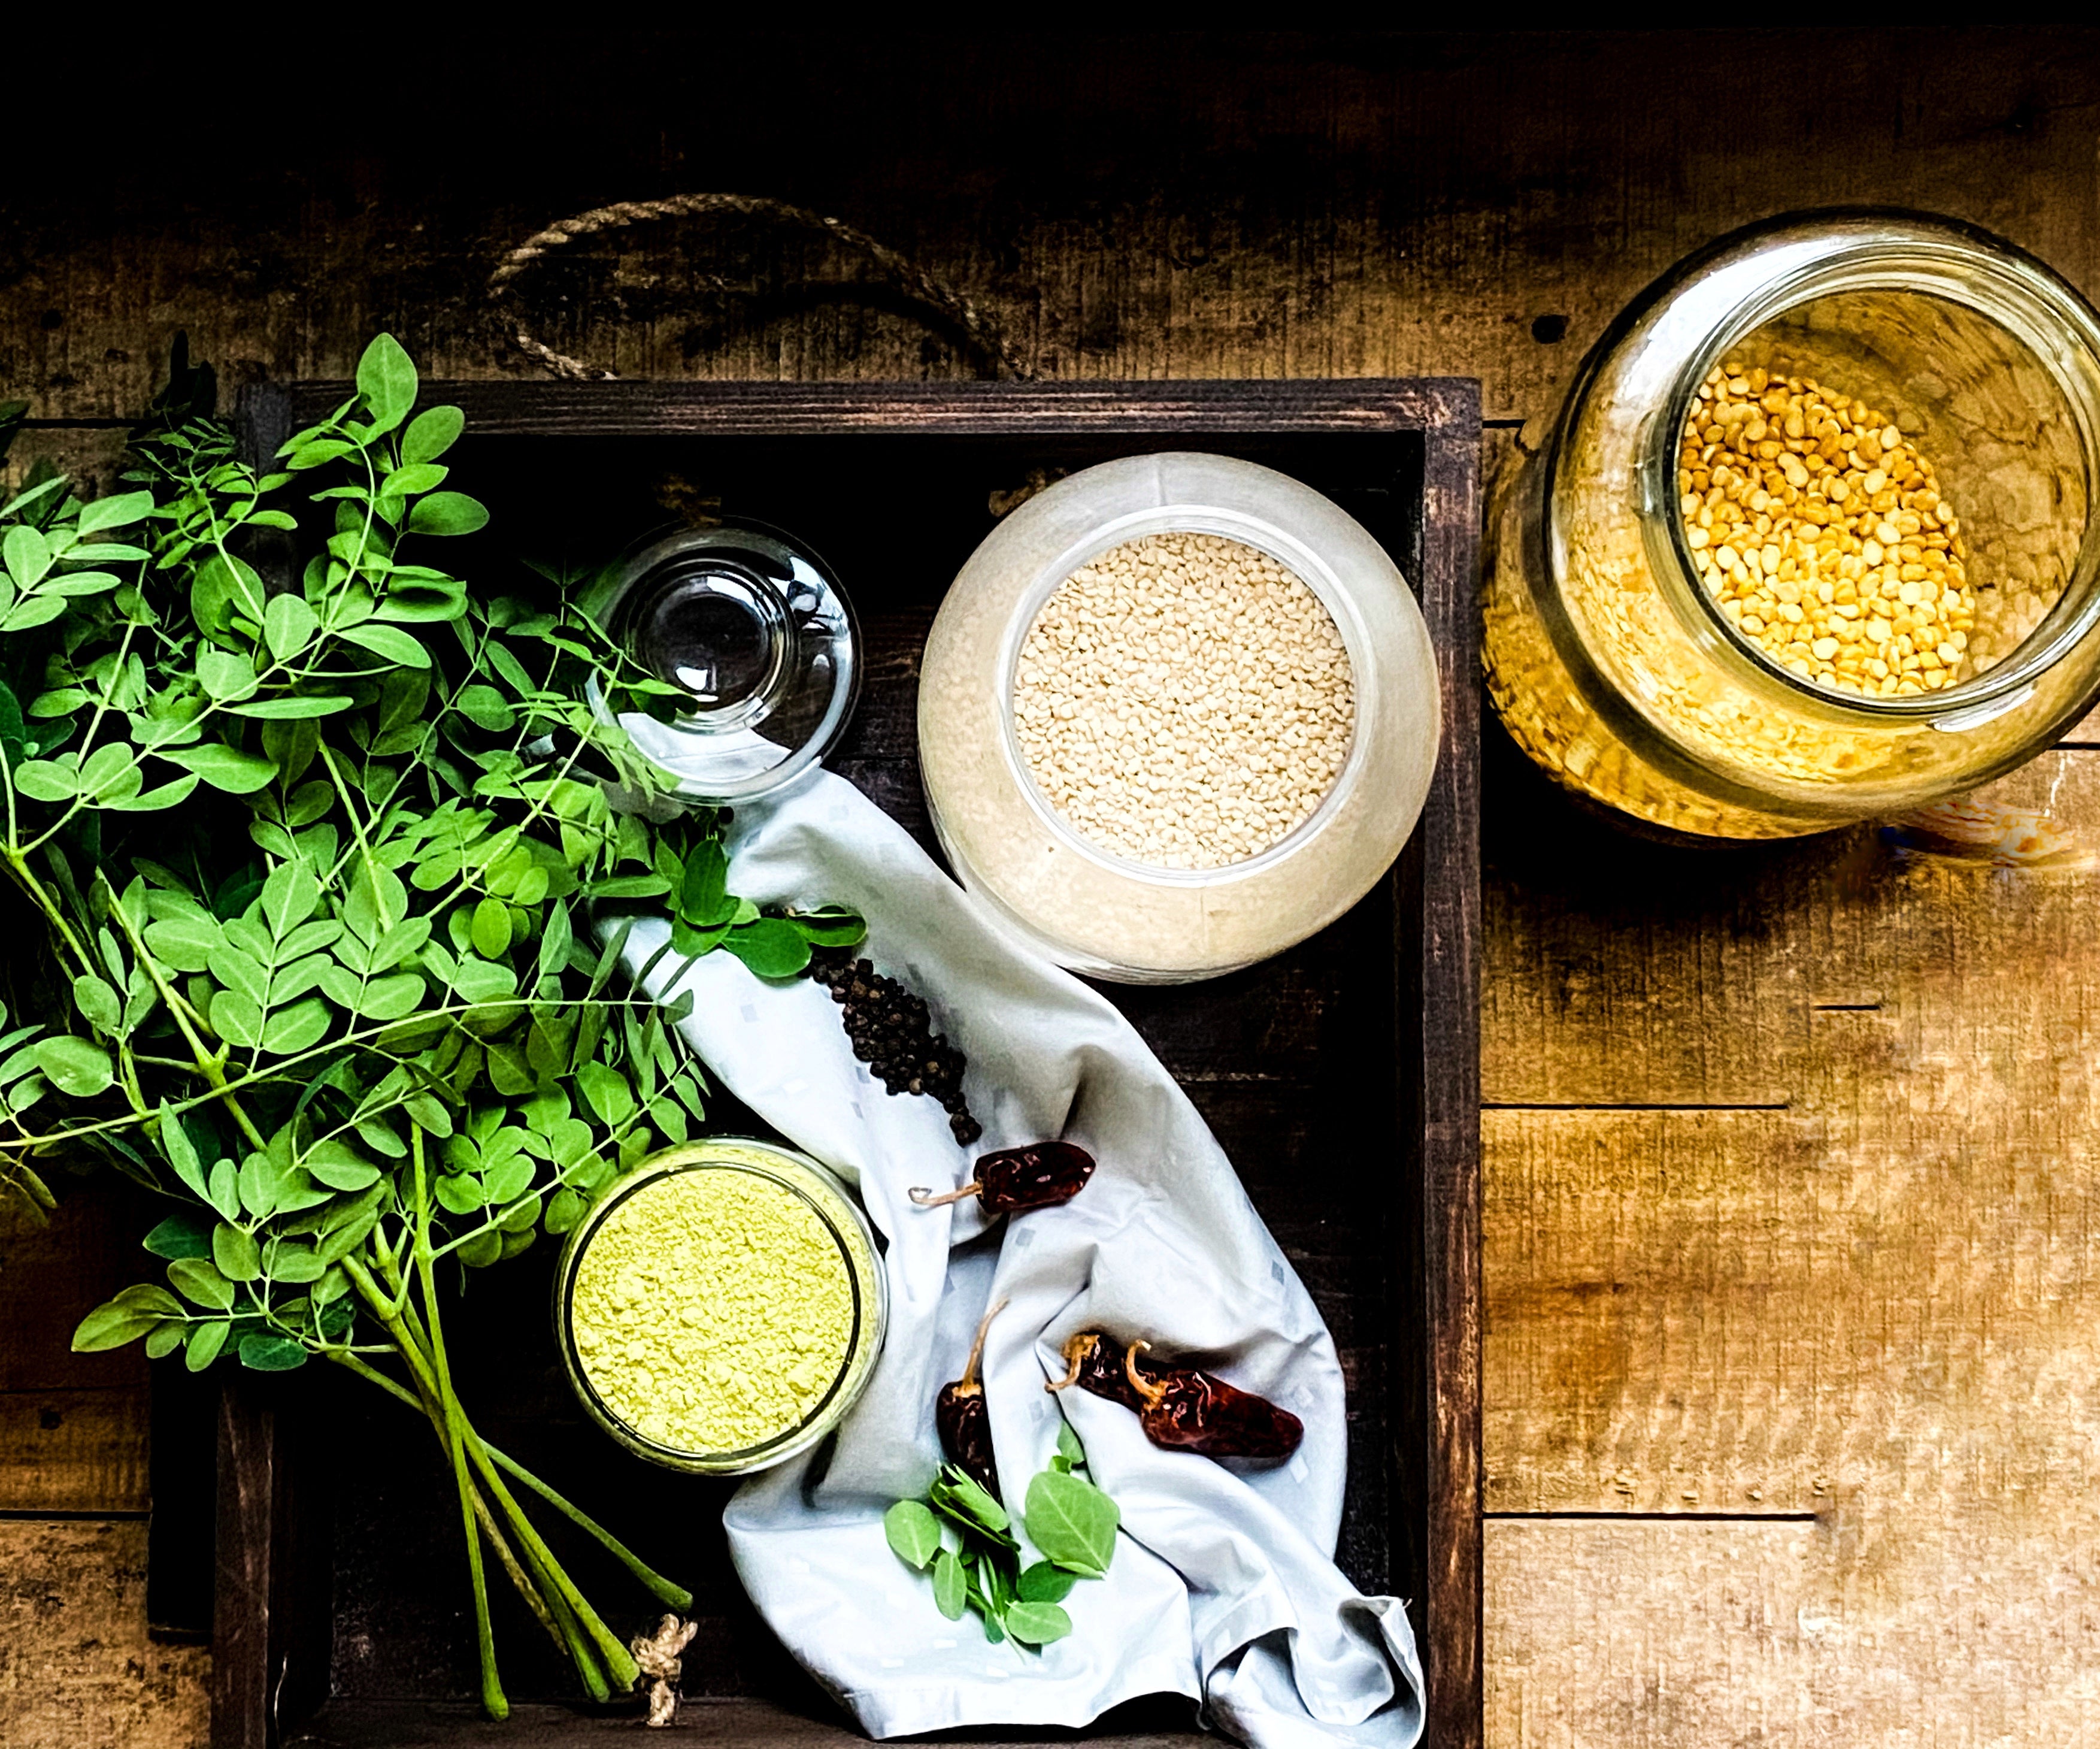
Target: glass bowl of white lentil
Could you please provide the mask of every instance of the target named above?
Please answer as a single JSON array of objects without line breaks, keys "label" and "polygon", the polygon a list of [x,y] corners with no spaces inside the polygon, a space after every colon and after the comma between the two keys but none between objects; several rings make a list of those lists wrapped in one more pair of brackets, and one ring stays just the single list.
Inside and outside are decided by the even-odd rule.
[{"label": "glass bowl of white lentil", "polygon": [[1010,515],[969,559],[942,605],[922,664],[919,740],[930,813],[955,872],[1010,931],[1061,965],[1115,982],[1171,983],[1215,976],[1269,956],[1322,928],[1361,898],[1393,863],[1418,816],[1436,754],[1441,712],[1436,659],[1416,601],[1381,544],[1331,501],[1289,476],[1233,457],[1171,453],[1105,462],[1058,483]]},{"label": "glass bowl of white lentil", "polygon": [[1777,219],[1721,240],[1675,268],[1629,307],[1590,355],[1540,448],[1501,482],[1492,519],[1484,652],[1490,697],[1518,744],[1569,788],[1658,828],[1718,839],[1795,836],[1908,810],[1967,790],[2023,762],[2092,707],[2100,687],[2100,317],[2064,280],[2009,244],[1967,226],[1913,214],[1848,210]]},{"label": "glass bowl of white lentil", "polygon": [[694,1473],[735,1475],[768,1469],[809,1449],[844,1420],[871,1378],[887,1330],[887,1283],[873,1230],[845,1186],[820,1164],[791,1149],[749,1138],[712,1137],[664,1150],[639,1163],[611,1186],[568,1236],[557,1271],[553,1304],[558,1345],[571,1385],[589,1416],[625,1448],[661,1465]]}]

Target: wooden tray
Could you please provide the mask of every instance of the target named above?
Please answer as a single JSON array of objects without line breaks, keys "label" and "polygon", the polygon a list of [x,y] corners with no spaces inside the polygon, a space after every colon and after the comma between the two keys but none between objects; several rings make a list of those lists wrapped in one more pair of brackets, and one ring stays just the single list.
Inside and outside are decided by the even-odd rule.
[{"label": "wooden tray", "polygon": [[[1210,1121],[1334,1331],[1350,1385],[1351,1468],[1339,1561],[1357,1586],[1406,1598],[1429,1674],[1431,1742],[1471,1747],[1481,1734],[1478,1220],[1476,560],[1480,417],[1476,384],[1440,380],[1110,385],[449,383],[426,391],[468,413],[454,475],[496,512],[465,575],[484,578],[520,554],[601,558],[677,510],[710,502],[795,530],[834,565],[862,616],[868,675],[857,720],[832,762],[933,847],[918,778],[914,728],[918,653],[942,590],[994,520],[987,498],[1048,472],[1164,448],[1227,452],[1280,468],[1334,497],[1383,541],[1418,594],[1441,662],[1445,743],[1423,822],[1395,871],[1346,918],[1299,948],[1233,977],[1181,989],[1109,989]],[[502,1670],[517,1711],[501,1728],[479,1719],[457,1510],[426,1428],[346,1377],[231,1378],[219,1404],[213,1742],[220,1747],[596,1742],[614,1718],[569,1703],[566,1668],[508,1591],[492,1584]],[[854,1742],[858,1737],[758,1623],[729,1567],[719,1520],[729,1486],[673,1476],[630,1458],[586,1424],[560,1377],[545,1310],[553,1248],[548,1245],[474,1279],[452,1340],[477,1423],[697,1593],[681,1723],[722,1744]],[[251,390],[242,407],[248,440],[259,454],[341,403],[346,385],[312,383]],[[1126,1746],[1199,1742],[1188,1704],[1166,1698],[1120,1709],[1085,1738]],[[654,1621],[649,1598],[602,1557],[557,1542],[620,1632]]]}]

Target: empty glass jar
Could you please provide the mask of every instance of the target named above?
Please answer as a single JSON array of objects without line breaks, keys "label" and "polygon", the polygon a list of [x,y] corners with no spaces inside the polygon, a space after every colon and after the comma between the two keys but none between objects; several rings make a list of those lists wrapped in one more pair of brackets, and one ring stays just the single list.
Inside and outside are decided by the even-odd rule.
[{"label": "empty glass jar", "polygon": [[2057,275],[2002,240],[1958,223],[1905,214],[1850,210],[1778,219],[1723,238],[1674,269],[1624,311],[1583,365],[1554,427],[1502,491],[1491,523],[1485,652],[1489,696],[1517,743],[1570,789],[1657,827],[1712,837],[1802,835],[1926,805],[1998,776],[2049,744],[2100,695],[2100,530],[2093,515],[2100,428],[2100,316]]}]

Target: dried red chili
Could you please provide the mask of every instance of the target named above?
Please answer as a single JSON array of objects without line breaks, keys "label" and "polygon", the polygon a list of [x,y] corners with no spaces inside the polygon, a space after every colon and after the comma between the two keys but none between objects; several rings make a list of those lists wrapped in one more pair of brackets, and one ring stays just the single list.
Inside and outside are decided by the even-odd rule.
[{"label": "dried red chili", "polygon": [[1056,1393],[1075,1385],[1093,1394],[1114,1401],[1135,1411],[1141,1410],[1145,1402],[1126,1376],[1126,1346],[1100,1332],[1082,1332],[1066,1340],[1061,1352],[1070,1370],[1063,1379],[1045,1384],[1046,1391]]},{"label": "dried red chili", "polygon": [[1264,1399],[1196,1369],[1165,1369],[1150,1377],[1139,1371],[1136,1356],[1151,1345],[1139,1340],[1124,1354],[1124,1370],[1130,1386],[1142,1402],[1138,1413],[1145,1433],[1156,1446],[1211,1456],[1280,1460],[1295,1451],[1303,1438],[1303,1426],[1299,1418]]},{"label": "dried red chili", "polygon": [[977,1195],[986,1214],[992,1217],[1057,1206],[1070,1200],[1087,1185],[1096,1167],[1092,1157],[1078,1146],[1061,1142],[1049,1142],[985,1155],[977,1162],[975,1179],[957,1190],[938,1195],[927,1187],[914,1187],[908,1192],[913,1202],[923,1207],[936,1207]]},{"label": "dried red chili", "polygon": [[936,1425],[945,1455],[998,1499],[1001,1498],[989,1423],[987,1399],[977,1374],[989,1326],[1006,1302],[1001,1301],[988,1309],[979,1324],[962,1378],[945,1385],[938,1395],[935,1408]]}]

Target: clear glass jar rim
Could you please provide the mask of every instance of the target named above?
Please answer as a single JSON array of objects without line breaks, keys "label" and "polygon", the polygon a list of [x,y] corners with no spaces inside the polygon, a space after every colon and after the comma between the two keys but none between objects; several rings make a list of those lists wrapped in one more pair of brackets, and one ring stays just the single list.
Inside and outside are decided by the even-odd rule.
[{"label": "clear glass jar rim", "polygon": [[[1880,290],[1943,299],[1995,323],[2042,365],[2079,421],[2081,448],[2089,457],[2100,453],[2100,314],[2058,274],[2007,241],[1958,222],[1888,209],[1841,209],[1776,218],[1718,240],[1651,289],[1634,314],[1650,315],[1704,272],[1797,241],[1802,255],[1748,287],[1686,357],[1641,444],[1635,466],[1644,519],[1663,523],[1674,564],[1665,573],[1679,613],[1724,652],[1740,677],[1783,686],[1790,698],[1835,721],[1882,722],[1957,719],[1965,727],[2021,704],[2040,674],[2062,660],[2100,625],[2100,515],[2090,507],[2100,497],[2088,477],[2089,516],[2064,597],[2085,586],[2085,598],[2046,639],[2031,634],[2005,660],[1956,687],[1915,696],[1856,699],[1802,679],[1736,634],[1699,580],[1675,492],[1675,444],[1701,386],[1715,364],[1751,333],[1790,311],[1839,292]],[[2082,378],[2065,355],[2065,338],[2081,351],[2087,371]]]}]

